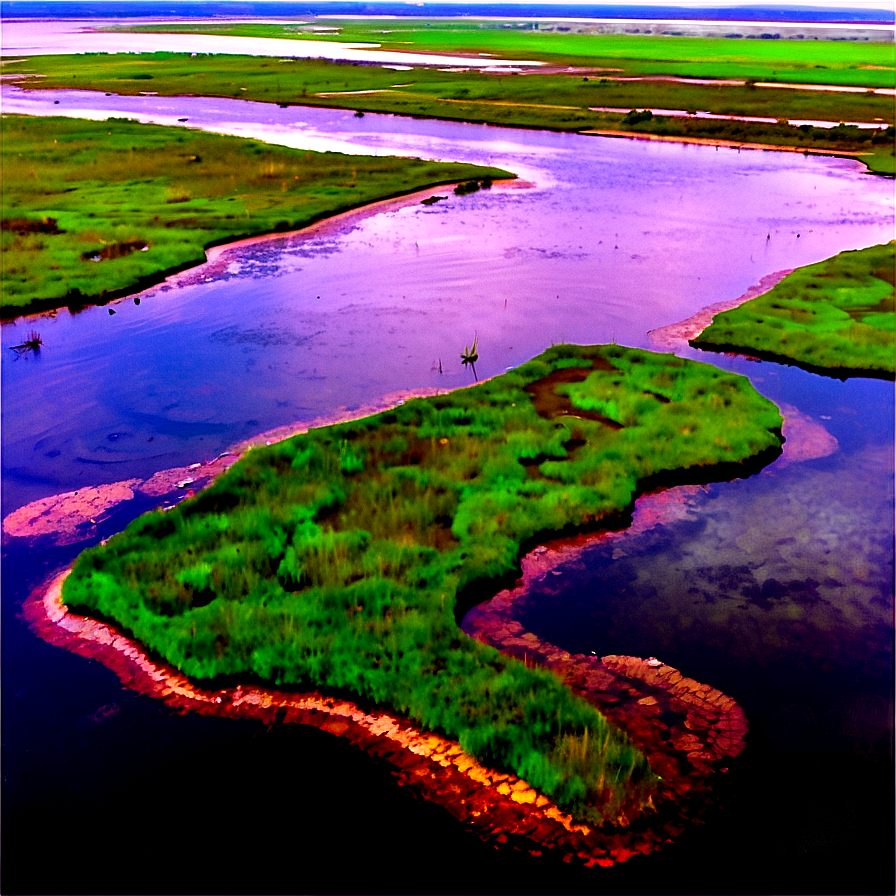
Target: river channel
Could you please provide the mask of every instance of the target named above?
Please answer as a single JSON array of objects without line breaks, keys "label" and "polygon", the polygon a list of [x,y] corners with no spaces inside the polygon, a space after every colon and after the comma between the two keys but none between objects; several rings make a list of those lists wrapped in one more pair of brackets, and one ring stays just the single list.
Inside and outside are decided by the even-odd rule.
[{"label": "river channel", "polygon": [[[751,724],[747,751],[725,781],[723,807],[710,825],[690,832],[663,853],[591,873],[469,842],[446,816],[392,787],[388,772],[320,733],[178,716],[123,690],[109,671],[37,641],[16,615],[31,584],[93,542],[35,552],[14,539],[3,546],[4,812],[8,880],[33,891],[152,892],[308,891],[300,869],[325,868],[332,884],[313,888],[346,892],[885,892],[892,884],[893,385],[868,379],[840,382],[783,366],[685,351],[747,375],[762,393],[810,417],[837,441],[832,454],[800,462],[777,462],[759,475],[701,490],[679,520],[608,548],[598,544],[543,578],[519,603],[519,620],[540,636],[572,651],[658,656],[742,702]],[[856,162],[812,156],[590,137],[198,98],[114,97],[71,92],[29,94],[3,87],[4,112],[128,117],[252,136],[303,148],[409,155],[493,164],[520,176],[487,190],[422,206],[420,197],[225,252],[212,264],[107,306],[2,325],[3,515],[41,497],[202,461],[259,432],[367,404],[397,390],[456,387],[471,381],[459,351],[478,334],[481,377],[500,373],[560,341],[654,346],[649,332],[685,318],[707,305],[739,296],[766,275],[893,238],[893,182],[867,175]],[[11,350],[34,327],[45,345],[33,355]],[[43,850],[65,855],[63,871],[42,863]],[[127,523],[125,511],[95,534],[104,538]],[[193,870],[174,872],[183,856]]]}]

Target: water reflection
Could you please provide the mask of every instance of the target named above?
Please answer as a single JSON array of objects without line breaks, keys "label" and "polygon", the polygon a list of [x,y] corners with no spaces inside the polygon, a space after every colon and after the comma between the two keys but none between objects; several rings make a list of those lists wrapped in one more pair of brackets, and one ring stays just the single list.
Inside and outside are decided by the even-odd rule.
[{"label": "water reflection", "polygon": [[[4,513],[45,495],[204,460],[257,432],[362,404],[398,389],[463,386],[472,376],[460,363],[460,350],[479,333],[479,376],[491,376],[534,356],[554,341],[646,343],[648,330],[687,317],[699,307],[740,294],[767,272],[819,260],[842,250],[884,241],[892,230],[893,200],[889,182],[863,175],[855,163],[780,153],[744,153],[370,115],[359,121],[350,113],[195,98],[128,98],[90,96],[95,112],[183,117],[210,130],[228,129],[234,121],[264,131],[273,115],[317,133],[339,133],[359,151],[383,150],[494,164],[522,174],[524,181],[461,197],[442,189],[445,199],[430,207],[411,201],[217,255],[214,262],[133,298],[73,315],[69,312],[3,325]],[[9,349],[33,326],[45,341],[39,363],[16,361]],[[64,102],[82,110],[86,94],[64,94]],[[27,99],[53,107],[53,95]],[[300,146],[304,131],[297,125],[292,138]]]}]

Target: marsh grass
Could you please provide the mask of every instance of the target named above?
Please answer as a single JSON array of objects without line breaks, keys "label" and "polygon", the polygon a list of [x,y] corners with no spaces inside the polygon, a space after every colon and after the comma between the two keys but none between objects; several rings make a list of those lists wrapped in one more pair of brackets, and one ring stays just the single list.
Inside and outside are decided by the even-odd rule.
[{"label": "marsh grass", "polygon": [[712,324],[690,343],[697,348],[731,350],[788,360],[811,369],[841,376],[859,373],[890,378],[894,377],[894,332],[896,325],[894,308],[894,242],[861,250],[845,252],[819,263],[798,269],[767,293],[729,311],[716,315]]},{"label": "marsh grass", "polygon": [[[678,137],[751,142],[860,153],[871,169],[892,172],[894,135],[885,128],[894,124],[893,98],[865,92],[847,93],[660,81],[618,81],[614,77],[638,75],[643,69],[608,57],[606,67],[624,70],[609,77],[601,71],[507,74],[419,67],[403,74],[399,85],[394,72],[379,66],[308,60],[156,53],[43,57],[4,64],[4,74],[41,75],[21,81],[28,89],[76,88],[136,94],[146,85],[134,80],[135,73],[152,71],[154,91],[164,95],[201,94],[288,104],[310,105],[559,130],[618,130]],[[726,115],[842,122],[855,121],[880,122],[880,129],[824,128],[662,116],[625,122],[630,110],[654,108],[700,110]],[[856,65],[863,77],[892,82],[892,72]],[[857,59],[877,59],[886,45],[864,44]],[[760,42],[731,41],[746,52]],[[721,78],[724,67],[719,63],[708,77]],[[820,57],[828,50],[821,43],[811,42]],[[646,39],[655,51],[670,44]],[[624,110],[617,113],[594,111],[603,107]],[[816,81],[832,69],[816,69]],[[651,70],[674,73],[674,66]],[[852,45],[836,43],[840,51]],[[697,38],[682,42],[693,47]]]},{"label": "marsh grass", "polygon": [[321,218],[367,203],[433,185],[478,177],[512,176],[494,169],[407,159],[366,157],[292,150],[256,141],[118,120],[95,122],[74,119],[5,115],[0,120],[2,131],[2,240],[3,316],[8,317],[25,311],[74,303],[98,302],[146,286],[168,273],[203,262],[206,247],[257,234],[298,229]]},{"label": "marsh grass", "polygon": [[[247,455],[205,491],[166,514],[149,513],[102,547],[83,553],[65,584],[64,599],[72,609],[114,619],[191,677],[254,676],[274,684],[350,693],[363,702],[382,704],[454,739],[483,761],[514,772],[585,820],[598,823],[637,813],[656,781],[644,756],[591,706],[572,695],[557,676],[510,659],[462,634],[454,609],[518,572],[521,550],[546,535],[604,525],[628,511],[641,483],[664,476],[704,481],[713,477],[713,464],[738,464],[760,455],[767,460],[780,451],[780,414],[742,378],[696,362],[620,347],[558,346],[505,375],[448,395],[414,400],[377,416],[313,431]],[[613,399],[622,425],[611,426],[591,417],[585,408]],[[548,401],[547,389],[567,393]]]}]

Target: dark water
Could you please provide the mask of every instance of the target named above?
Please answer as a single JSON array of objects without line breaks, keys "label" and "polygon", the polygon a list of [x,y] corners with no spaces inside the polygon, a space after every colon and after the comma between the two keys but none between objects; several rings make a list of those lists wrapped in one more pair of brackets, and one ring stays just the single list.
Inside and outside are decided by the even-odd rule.
[{"label": "dark water", "polygon": [[[464,835],[452,817],[393,786],[389,773],[341,742],[316,732],[172,715],[153,701],[130,694],[104,668],[45,645],[28,632],[16,614],[30,585],[88,545],[42,552],[7,545],[3,557],[3,892],[434,892],[858,893],[892,891],[892,425],[893,384],[823,379],[774,365],[721,361],[749,374],[760,390],[823,421],[841,444],[837,454],[709,489],[690,519],[632,545],[627,557],[590,556],[555,580],[569,584],[524,608],[528,626],[570,649],[655,655],[737,697],[751,718],[750,748],[725,780],[725,810],[663,854],[590,874],[553,861],[495,851]],[[261,245],[229,258],[220,275],[190,277],[114,306],[4,325],[2,334],[3,514],[38,497],[208,458],[252,433],[368,401],[394,389],[458,385],[470,378],[459,362],[459,350],[478,332],[481,376],[497,373],[560,341],[648,344],[647,331],[739,294],[767,274],[891,237],[893,184],[865,176],[851,163],[774,153],[739,153],[366,116],[360,123],[337,111],[329,121],[342,140],[501,165],[521,173],[529,184],[423,206],[416,204]],[[271,115],[304,112],[179,98],[177,110],[212,127],[298,133],[296,121],[266,124]],[[33,326],[43,333],[41,354],[19,356],[10,349]],[[325,133],[327,120],[314,111],[307,129]],[[118,115],[123,99],[103,98]]]},{"label": "dark water", "polygon": [[725,816],[709,835],[713,842],[724,839],[731,859],[754,852],[757,867],[745,869],[737,884],[748,892],[877,892],[893,885],[893,392],[891,384],[854,381],[835,383],[802,372],[761,365],[767,391],[780,401],[812,408],[839,442],[839,451],[826,458],[785,465],[777,464],[746,480],[709,486],[691,502],[687,518],[611,544],[594,546],[534,584],[515,615],[528,630],[571,651],[655,656],[737,698],[751,723],[745,754],[733,765]]}]

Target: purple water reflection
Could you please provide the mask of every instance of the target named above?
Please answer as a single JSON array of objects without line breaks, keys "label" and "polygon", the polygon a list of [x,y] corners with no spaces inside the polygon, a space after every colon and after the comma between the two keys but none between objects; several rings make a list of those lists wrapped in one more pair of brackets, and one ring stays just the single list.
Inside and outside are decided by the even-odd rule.
[{"label": "purple water reflection", "polygon": [[[458,353],[478,333],[481,376],[492,376],[560,341],[647,344],[647,331],[684,318],[707,304],[739,295],[769,272],[818,261],[839,251],[883,242],[892,236],[892,183],[866,175],[855,162],[782,153],[734,151],[381,116],[198,98],[116,97],[66,93],[33,95],[34,102],[58,110],[128,115],[165,122],[187,116],[190,126],[257,135],[296,146],[334,138],[360,152],[385,152],[489,163],[517,172],[526,181],[459,198],[450,192],[436,205],[407,204],[234,252],[214,274],[204,272],[120,302],[113,317],[105,307],[3,325],[4,513],[38,497],[95,483],[151,473],[154,469],[206,459],[255,432],[367,402],[393,390],[433,386],[451,388],[470,381]],[[8,349],[36,326],[45,342],[39,356],[20,357]]]}]

